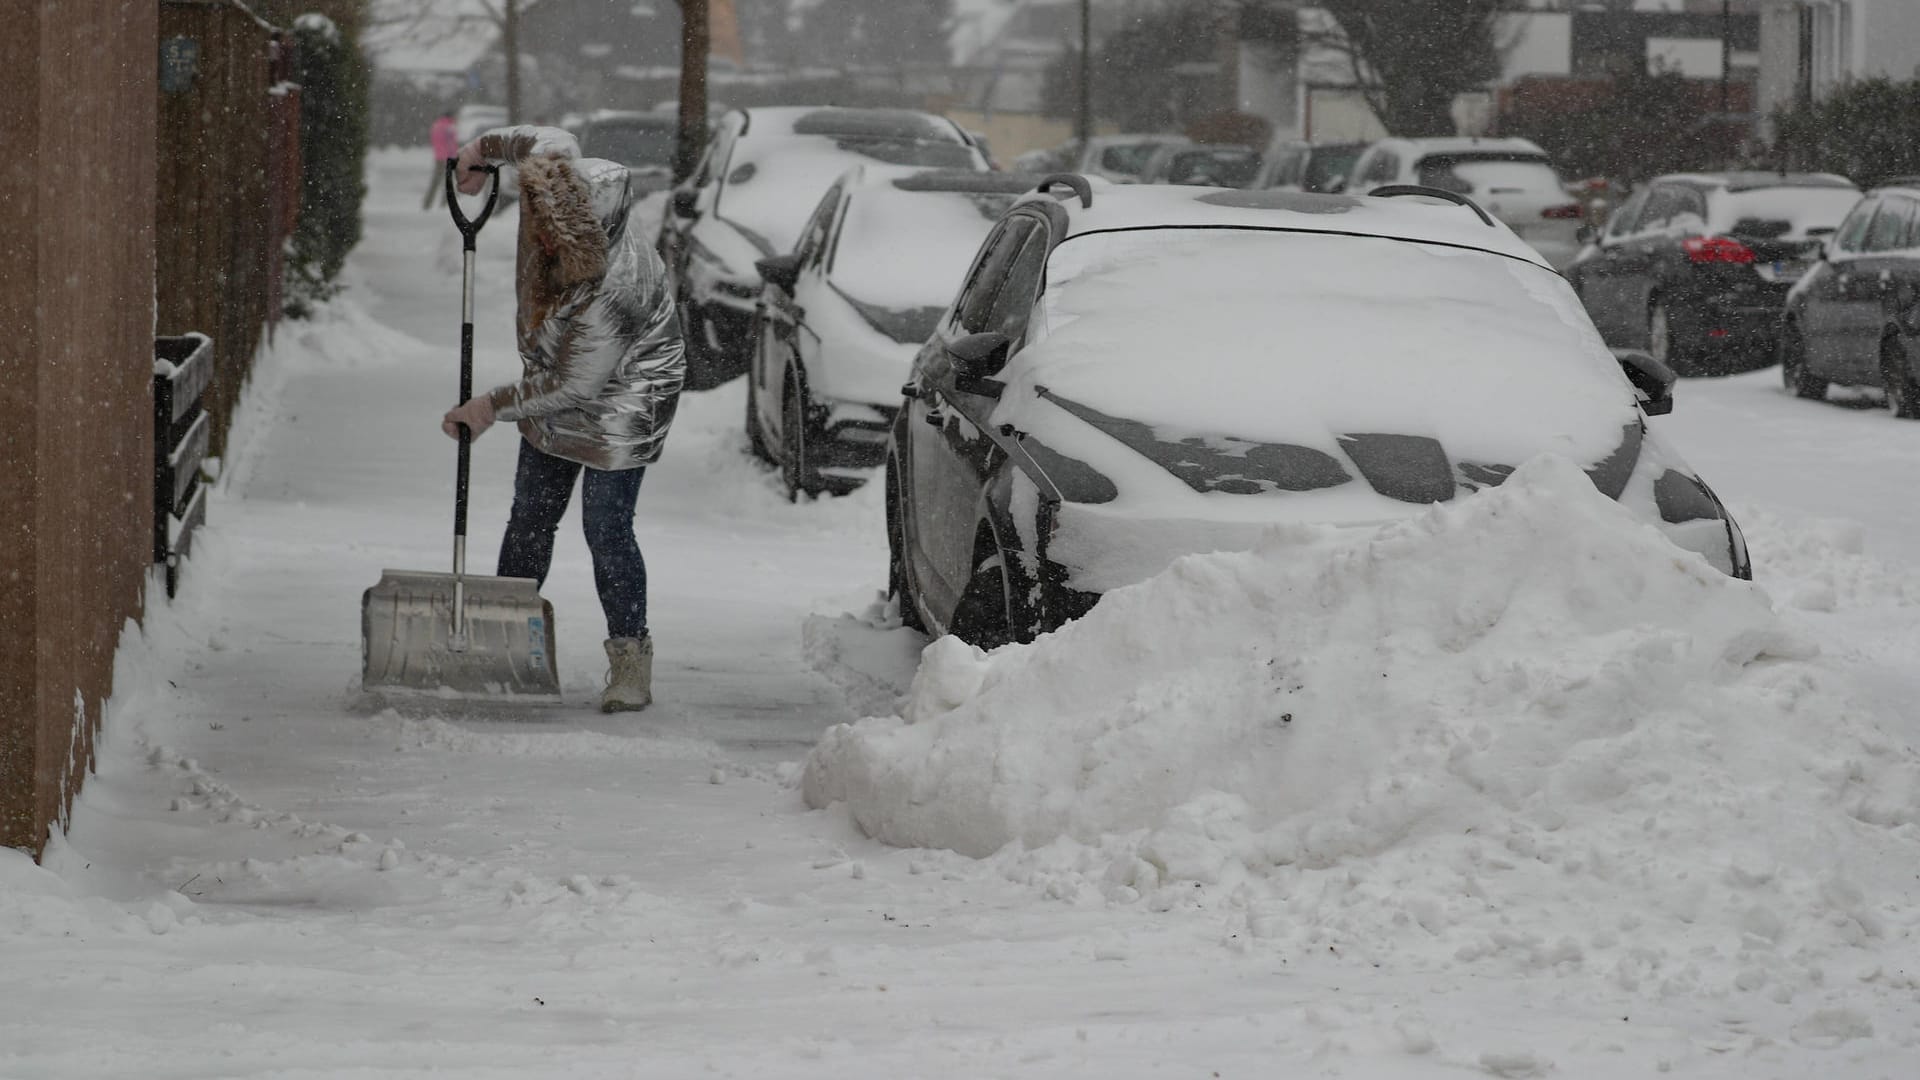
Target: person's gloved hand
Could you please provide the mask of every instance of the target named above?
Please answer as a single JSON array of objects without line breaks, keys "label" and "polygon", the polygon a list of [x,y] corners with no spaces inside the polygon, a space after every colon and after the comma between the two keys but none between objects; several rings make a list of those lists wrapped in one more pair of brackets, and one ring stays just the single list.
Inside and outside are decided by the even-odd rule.
[{"label": "person's gloved hand", "polygon": [[465,424],[470,429],[471,437],[477,440],[495,421],[495,411],[490,399],[485,396],[477,396],[447,412],[443,418],[442,431],[451,438],[459,439],[459,424]]},{"label": "person's gloved hand", "polygon": [[479,150],[479,140],[475,139],[469,142],[460,149],[457,161],[456,172],[457,188],[462,194],[471,195],[479,194],[485,187],[487,175],[484,171],[479,171],[477,167],[485,164],[486,160]]}]

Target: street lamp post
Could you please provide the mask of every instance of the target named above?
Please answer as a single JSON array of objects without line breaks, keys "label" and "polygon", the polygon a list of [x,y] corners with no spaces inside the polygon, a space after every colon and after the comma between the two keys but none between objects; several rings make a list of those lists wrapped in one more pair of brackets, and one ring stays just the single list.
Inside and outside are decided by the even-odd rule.
[{"label": "street lamp post", "polygon": [[1091,0],[1080,0],[1080,60],[1078,76],[1078,88],[1077,137],[1083,150],[1089,143],[1093,133],[1093,117],[1091,83],[1092,45],[1091,22]]}]

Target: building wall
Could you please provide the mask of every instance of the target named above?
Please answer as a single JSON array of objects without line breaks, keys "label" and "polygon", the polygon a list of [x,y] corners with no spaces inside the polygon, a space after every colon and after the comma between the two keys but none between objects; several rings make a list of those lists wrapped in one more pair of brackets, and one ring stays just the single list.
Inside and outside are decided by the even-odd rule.
[{"label": "building wall", "polygon": [[1909,80],[1920,76],[1920,3],[1915,0],[1868,0],[1859,29],[1861,36],[1861,63],[1858,74],[1867,77],[1882,76],[1896,80]]},{"label": "building wall", "polygon": [[151,0],[43,0],[13,5],[0,43],[0,179],[0,238],[0,331],[9,347],[0,353],[0,602],[0,844],[40,852],[90,766],[102,702],[110,694],[113,654],[126,619],[139,615],[150,554],[152,450],[151,377],[154,326],[153,173],[155,160],[156,6]]}]

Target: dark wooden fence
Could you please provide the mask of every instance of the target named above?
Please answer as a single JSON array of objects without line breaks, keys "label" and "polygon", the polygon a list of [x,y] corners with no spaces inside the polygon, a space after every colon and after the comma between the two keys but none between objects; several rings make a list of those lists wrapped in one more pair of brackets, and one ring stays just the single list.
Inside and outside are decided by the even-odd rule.
[{"label": "dark wooden fence", "polygon": [[[150,560],[150,477],[153,463],[154,235],[156,8],[123,0],[64,0],[8,6],[0,47],[0,298],[0,511],[0,845],[40,852],[93,762],[93,740],[112,681],[115,652],[128,619],[140,615]],[[28,995],[31,983],[6,970],[0,983]]]},{"label": "dark wooden fence", "polygon": [[158,325],[161,334],[205,333],[213,340],[213,377],[206,396],[212,454],[223,454],[233,411],[263,339],[281,312],[282,254],[297,211],[299,196],[299,89],[290,82],[293,61],[291,37],[234,0],[161,0],[159,30],[162,74],[159,98],[156,262]]}]

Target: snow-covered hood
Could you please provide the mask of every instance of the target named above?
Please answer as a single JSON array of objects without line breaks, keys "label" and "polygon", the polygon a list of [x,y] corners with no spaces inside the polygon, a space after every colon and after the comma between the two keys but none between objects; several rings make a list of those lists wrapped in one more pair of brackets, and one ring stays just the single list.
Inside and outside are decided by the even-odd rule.
[{"label": "snow-covered hood", "polygon": [[1014,361],[995,421],[1023,430],[1043,467],[1063,457],[1104,479],[1066,497],[1150,516],[1357,523],[1402,517],[1463,490],[1496,484],[1512,468],[1541,453],[1555,453],[1587,465],[1632,469],[1640,423],[1632,390],[1563,279],[1536,266],[1491,254],[1381,239],[1277,233],[1206,233],[1172,230],[1083,236],[1062,244],[1049,267],[1048,292],[1030,346]]}]

